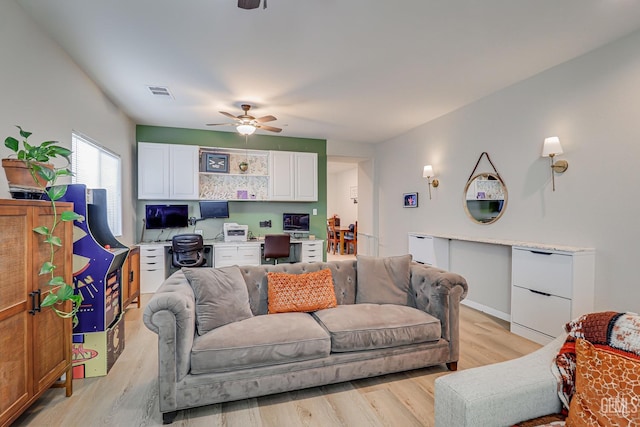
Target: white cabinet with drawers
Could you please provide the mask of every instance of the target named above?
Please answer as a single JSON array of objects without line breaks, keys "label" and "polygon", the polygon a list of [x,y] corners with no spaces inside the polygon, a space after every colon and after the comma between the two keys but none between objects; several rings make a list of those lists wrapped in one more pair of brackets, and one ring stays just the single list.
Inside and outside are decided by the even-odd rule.
[{"label": "white cabinet with drawers", "polygon": [[534,341],[545,344],[563,332],[563,324],[594,309],[595,265],[595,253],[591,251],[560,251],[514,246],[512,250],[511,325],[511,331]]},{"label": "white cabinet with drawers", "polygon": [[261,265],[261,244],[258,242],[249,242],[240,244],[236,243],[218,243],[214,245],[214,266],[217,268],[235,265]]},{"label": "white cabinet with drawers", "polygon": [[310,240],[308,241],[303,241],[301,244],[301,262],[323,262],[324,242],[321,240]]},{"label": "white cabinet with drawers", "polygon": [[160,244],[156,245],[152,245],[142,244],[140,248],[140,293],[154,293],[165,279],[165,245]]}]

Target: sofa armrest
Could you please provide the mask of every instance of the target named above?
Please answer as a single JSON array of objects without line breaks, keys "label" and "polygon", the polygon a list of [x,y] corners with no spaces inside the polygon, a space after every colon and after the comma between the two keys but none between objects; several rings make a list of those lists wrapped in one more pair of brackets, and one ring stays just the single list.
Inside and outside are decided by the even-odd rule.
[{"label": "sofa armrest", "polygon": [[435,382],[435,427],[448,427],[452,426],[463,427],[508,426],[533,418],[559,412],[561,408],[561,402],[557,393],[557,381],[551,369],[553,361],[566,337],[562,335],[544,347],[528,355],[508,361],[461,371],[437,378]]},{"label": "sofa armrest", "polygon": [[148,329],[158,334],[159,380],[162,392],[163,383],[175,384],[190,372],[190,355],[193,344],[196,326],[195,305],[195,297],[192,289],[182,271],[178,271],[167,279],[151,298],[144,310],[143,320]]},{"label": "sofa armrest", "polygon": [[440,320],[442,329],[441,337],[450,343],[451,362],[457,362],[459,354],[459,311],[460,301],[466,297],[468,289],[466,280],[460,275],[436,268],[416,263],[411,263],[411,285],[416,307],[432,315]]}]

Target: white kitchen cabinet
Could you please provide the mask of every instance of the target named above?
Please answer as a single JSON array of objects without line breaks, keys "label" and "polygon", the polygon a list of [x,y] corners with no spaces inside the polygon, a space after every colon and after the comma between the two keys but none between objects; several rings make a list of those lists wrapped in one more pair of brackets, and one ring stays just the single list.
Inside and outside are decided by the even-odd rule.
[{"label": "white kitchen cabinet", "polygon": [[152,245],[142,244],[140,247],[140,293],[154,293],[165,279],[166,274],[165,267],[165,245],[163,244]]},{"label": "white kitchen cabinet", "polygon": [[199,147],[191,145],[163,144],[139,142],[138,147],[138,199],[145,200],[199,200]]},{"label": "white kitchen cabinet", "polygon": [[568,321],[594,310],[595,264],[595,253],[591,251],[557,251],[513,246],[512,251],[511,327],[512,332],[542,344],[547,343],[564,331],[563,327]]},{"label": "white kitchen cabinet", "polygon": [[236,243],[218,243],[214,245],[214,264],[215,268],[237,265],[252,265],[256,266],[261,264],[261,245],[258,241],[254,243],[244,243],[240,244]]},{"label": "white kitchen cabinet", "polygon": [[269,196],[270,200],[279,201],[317,201],[318,197],[317,192],[317,153],[304,153],[281,151],[270,151],[270,169]]},{"label": "white kitchen cabinet", "polygon": [[436,267],[445,270],[449,270],[449,239],[440,238],[434,236],[416,233],[409,233],[408,238],[408,253],[412,255],[413,261],[430,266]]},{"label": "white kitchen cabinet", "polygon": [[301,262],[323,262],[324,245],[324,241],[320,240],[309,240],[301,242]]}]

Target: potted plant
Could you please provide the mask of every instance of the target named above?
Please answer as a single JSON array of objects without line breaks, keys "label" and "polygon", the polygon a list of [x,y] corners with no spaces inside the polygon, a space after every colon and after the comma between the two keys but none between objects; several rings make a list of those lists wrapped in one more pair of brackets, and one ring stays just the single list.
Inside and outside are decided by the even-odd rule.
[{"label": "potted plant", "polygon": [[[14,160],[21,163],[33,181],[26,183],[26,188],[31,187],[46,195],[50,202],[53,214],[52,222],[49,226],[41,225],[32,230],[43,237],[43,242],[49,246],[50,259],[44,262],[39,271],[39,275],[48,275],[49,279],[48,284],[54,288],[45,298],[41,304],[42,307],[51,307],[61,317],[72,317],[74,328],[78,321],[76,315],[82,301],[82,295],[74,293],[74,289],[72,285],[65,282],[64,277],[56,275],[56,267],[54,263],[54,256],[56,249],[62,247],[62,240],[54,234],[57,226],[62,222],[71,221],[83,221],[84,217],[72,211],[57,212],[56,201],[63,197],[67,189],[67,185],[56,185],[57,179],[62,176],[71,176],[71,171],[69,169],[71,150],[62,146],[56,141],[46,141],[36,145],[32,145],[27,141],[32,132],[27,132],[17,125],[22,141],[10,136],[5,139],[5,146],[15,153],[16,159],[3,159],[3,166],[6,172],[5,160]],[[56,167],[50,163],[51,159],[60,157],[68,162],[64,167]],[[70,311],[65,311],[62,307],[66,301],[72,301],[72,307]]]}]

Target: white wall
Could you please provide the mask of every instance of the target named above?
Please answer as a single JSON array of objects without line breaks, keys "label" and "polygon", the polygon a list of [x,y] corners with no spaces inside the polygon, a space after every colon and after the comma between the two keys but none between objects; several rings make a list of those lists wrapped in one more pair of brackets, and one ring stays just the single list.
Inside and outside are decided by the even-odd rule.
[{"label": "white wall", "polygon": [[[591,247],[596,248],[596,309],[640,311],[640,286],[636,266],[640,257],[639,192],[640,173],[640,32],[549,70],[377,146],[380,255],[406,253],[408,231],[420,231]],[[483,151],[487,151],[507,185],[509,198],[506,212],[500,220],[490,225],[473,224],[467,217],[462,206],[464,186],[478,157]],[[540,157],[543,138],[558,135],[566,153],[559,157],[569,161],[569,170],[556,178],[556,192],[551,191],[549,161]],[[441,186],[434,190],[433,200],[428,200],[425,180],[421,176],[422,166],[432,162]],[[416,209],[402,209],[402,192],[420,191],[420,206]],[[492,295],[488,289],[483,302],[502,299],[504,295]],[[490,168],[484,161],[484,171]]]},{"label": "white wall", "polygon": [[[33,142],[55,139],[70,148],[72,130],[76,130],[94,139],[122,157],[123,208],[123,236],[120,241],[128,244],[134,242],[135,206],[132,173],[133,169],[132,162],[135,158],[135,127],[125,114],[112,103],[58,45],[53,42],[22,10],[13,0],[0,1],[0,55],[3,64],[0,68],[0,133],[3,142],[7,136],[19,137],[14,124],[34,133],[29,139]],[[0,173],[0,198],[10,198],[5,175]],[[1,144],[0,157],[6,157],[11,153]]]},{"label": "white wall", "polygon": [[350,187],[358,187],[358,168],[356,163],[352,168],[340,172],[327,175],[327,214],[330,217],[336,214],[341,218],[341,226],[345,226],[355,222],[358,218],[358,204],[354,204],[350,196]]}]

